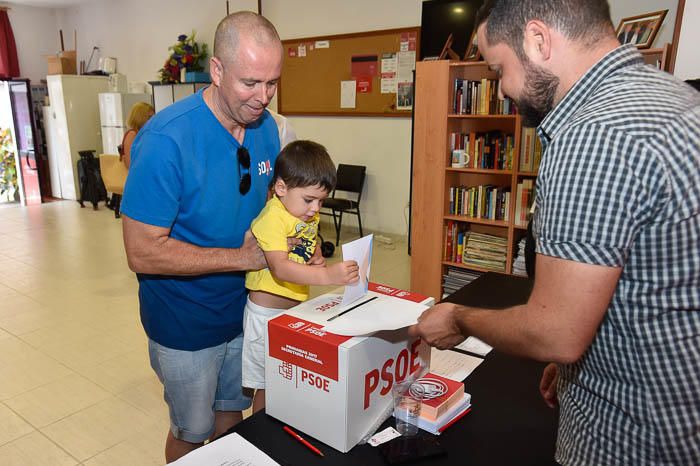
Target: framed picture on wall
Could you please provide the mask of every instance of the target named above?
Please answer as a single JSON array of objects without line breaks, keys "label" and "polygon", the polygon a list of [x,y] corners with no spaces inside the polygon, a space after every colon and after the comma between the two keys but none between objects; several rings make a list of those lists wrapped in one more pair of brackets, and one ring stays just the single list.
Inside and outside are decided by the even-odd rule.
[{"label": "framed picture on wall", "polygon": [[466,48],[465,53],[463,60],[466,61],[477,61],[481,58],[477,42],[477,28],[475,27],[471,34],[469,41]]},{"label": "framed picture on wall", "polygon": [[663,10],[625,18],[622,18],[616,30],[616,36],[621,44],[634,44],[640,49],[645,49],[651,47],[658,32],[668,11],[669,10]]}]

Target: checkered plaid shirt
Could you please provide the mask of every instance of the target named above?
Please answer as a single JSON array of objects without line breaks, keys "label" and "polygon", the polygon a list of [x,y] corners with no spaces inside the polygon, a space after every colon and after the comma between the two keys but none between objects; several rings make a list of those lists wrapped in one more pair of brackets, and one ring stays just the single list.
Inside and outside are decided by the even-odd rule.
[{"label": "checkered plaid shirt", "polygon": [[560,365],[558,393],[561,408],[556,460],[565,465],[700,465],[700,94],[672,76],[645,65],[635,46],[622,46],[609,53],[582,77],[537,129],[545,150],[538,176],[534,225],[538,253],[590,264],[622,268],[622,273],[604,319],[590,347],[576,364]]}]

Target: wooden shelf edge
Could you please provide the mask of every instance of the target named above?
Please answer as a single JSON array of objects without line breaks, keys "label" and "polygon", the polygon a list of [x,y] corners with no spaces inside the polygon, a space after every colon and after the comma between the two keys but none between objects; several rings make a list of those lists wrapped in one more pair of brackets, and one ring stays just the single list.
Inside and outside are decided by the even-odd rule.
[{"label": "wooden shelf edge", "polygon": [[507,228],[510,226],[508,222],[499,220],[494,220],[464,216],[452,215],[445,215],[444,218],[446,220],[450,220],[462,222],[467,223],[471,223]]},{"label": "wooden shelf edge", "polygon": [[462,173],[484,174],[501,175],[508,175],[508,176],[512,175],[512,170],[483,169],[465,168],[461,168],[447,167],[446,171]]},{"label": "wooden shelf edge", "polygon": [[516,114],[458,114],[450,113],[446,116],[449,118],[453,118],[458,119],[458,118],[467,119],[481,119],[485,118],[498,119],[511,119],[515,120],[517,116]]},{"label": "wooden shelf edge", "polygon": [[450,261],[442,261],[442,264],[448,266],[481,272],[493,272],[509,275],[504,271],[495,270],[470,264],[452,262]]},{"label": "wooden shelf edge", "polygon": [[480,66],[486,66],[487,64],[484,60],[480,60],[478,61],[464,61],[450,62],[449,66],[451,67]]}]

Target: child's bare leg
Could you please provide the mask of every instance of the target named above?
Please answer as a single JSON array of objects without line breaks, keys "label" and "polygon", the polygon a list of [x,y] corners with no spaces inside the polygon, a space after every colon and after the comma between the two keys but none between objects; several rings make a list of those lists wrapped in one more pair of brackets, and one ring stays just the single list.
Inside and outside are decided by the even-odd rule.
[{"label": "child's bare leg", "polygon": [[252,409],[253,413],[255,413],[265,408],[265,389],[257,389],[254,396]]}]

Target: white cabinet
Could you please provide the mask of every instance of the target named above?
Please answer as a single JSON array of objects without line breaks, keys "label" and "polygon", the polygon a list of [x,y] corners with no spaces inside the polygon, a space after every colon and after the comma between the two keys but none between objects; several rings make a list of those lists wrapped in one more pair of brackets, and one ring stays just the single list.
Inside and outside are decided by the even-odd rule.
[{"label": "white cabinet", "polygon": [[47,139],[53,196],[65,199],[77,200],[79,193],[79,181],[77,175],[77,162],[80,158],[78,152],[84,150],[94,150],[98,155],[102,150],[98,94],[109,90],[108,77],[69,75],[48,75],[47,82],[50,103],[45,120],[47,128]]},{"label": "white cabinet", "polygon": [[150,103],[151,97],[147,94],[123,93],[110,92],[99,94],[99,104],[101,127],[103,153],[110,154],[118,154],[117,147],[121,144],[124,133],[127,131],[127,119],[133,105],[139,102],[145,102]]},{"label": "white cabinet", "polygon": [[201,82],[191,83],[163,84],[156,82],[151,82],[154,107],[156,112],[158,112],[169,105],[175,102],[195,93],[201,89],[208,86],[211,83],[199,83]]}]

